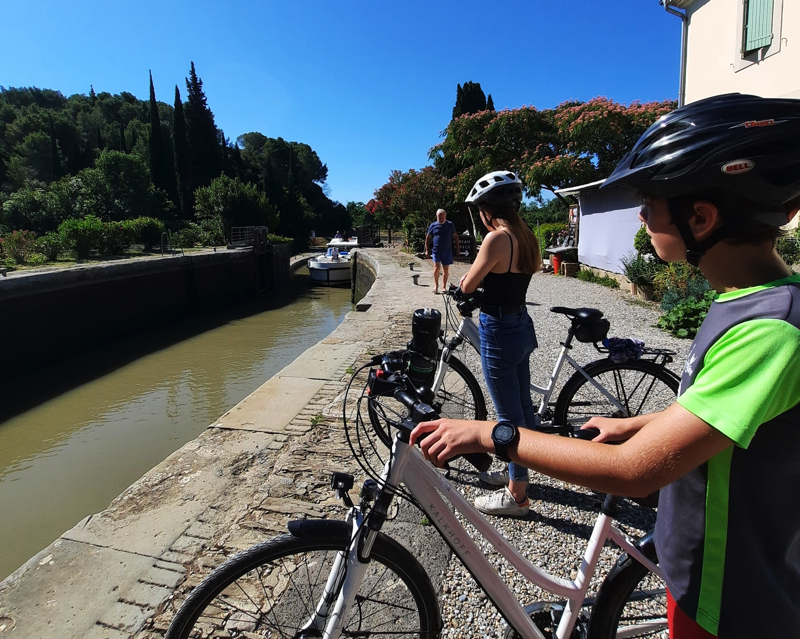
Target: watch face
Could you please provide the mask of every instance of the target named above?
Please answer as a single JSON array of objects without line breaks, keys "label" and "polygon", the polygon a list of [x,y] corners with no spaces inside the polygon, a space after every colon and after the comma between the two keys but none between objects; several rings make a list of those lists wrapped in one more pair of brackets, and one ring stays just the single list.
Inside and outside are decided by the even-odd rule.
[{"label": "watch face", "polygon": [[512,442],[516,433],[516,429],[506,424],[500,423],[495,427],[494,434],[494,440],[502,444],[508,444]]}]

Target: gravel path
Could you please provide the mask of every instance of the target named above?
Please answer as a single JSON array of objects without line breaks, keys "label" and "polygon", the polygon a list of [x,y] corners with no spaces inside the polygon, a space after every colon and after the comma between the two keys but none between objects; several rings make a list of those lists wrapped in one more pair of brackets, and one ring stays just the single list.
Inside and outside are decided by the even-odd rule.
[{"label": "gravel path", "polygon": [[[627,293],[574,279],[541,273],[534,276],[528,294],[529,310],[534,322],[539,346],[531,359],[532,380],[544,386],[557,357],[560,341],[566,336],[567,319],[548,310],[553,306],[588,307],[601,309],[612,324],[609,336],[630,337],[643,340],[647,346],[672,349],[678,352],[670,368],[679,374],[691,341],[676,339],[654,327],[660,313],[656,305],[641,301]],[[532,472],[528,494],[531,500],[531,511],[526,519],[492,518],[492,522],[530,560],[556,575],[572,578],[577,570],[602,498],[591,491]],[[450,562],[442,579],[442,611],[445,627],[444,637],[503,637],[506,623],[461,564],[455,559]],[[509,566],[484,540],[483,547],[500,573],[510,582],[522,601],[529,602],[556,598],[530,585]],[[633,535],[642,534],[654,524],[654,511],[632,504],[626,504],[619,523]],[[492,489],[478,481],[476,472],[466,467],[452,474],[452,481],[471,499]],[[617,559],[618,552],[612,548],[605,548],[590,588],[590,595],[595,592],[605,574]],[[603,357],[589,344],[577,344],[571,355],[581,364]],[[481,364],[472,351],[460,354],[476,372]],[[451,281],[456,282],[469,265],[456,264],[452,268]],[[443,300],[435,306],[444,308]]]}]

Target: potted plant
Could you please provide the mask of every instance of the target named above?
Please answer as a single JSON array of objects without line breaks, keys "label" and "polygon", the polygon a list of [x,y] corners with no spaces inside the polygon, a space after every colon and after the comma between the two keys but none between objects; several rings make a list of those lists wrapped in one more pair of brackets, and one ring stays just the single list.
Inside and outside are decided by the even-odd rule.
[{"label": "potted plant", "polygon": [[636,286],[637,290],[641,292],[641,297],[647,300],[652,299],[653,283],[655,276],[661,269],[661,265],[655,260],[646,255],[635,252],[630,252],[620,259],[623,266],[624,273],[628,280]]}]

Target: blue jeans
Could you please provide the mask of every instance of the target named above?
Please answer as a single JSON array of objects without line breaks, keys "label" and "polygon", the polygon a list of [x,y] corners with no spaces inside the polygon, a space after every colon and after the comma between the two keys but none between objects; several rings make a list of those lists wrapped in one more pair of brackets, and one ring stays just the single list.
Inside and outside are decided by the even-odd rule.
[{"label": "blue jeans", "polygon": [[[479,328],[481,340],[481,361],[485,380],[499,421],[509,421],[518,426],[536,429],[539,420],[531,400],[529,358],[537,344],[533,323],[527,311],[495,317],[484,313],[480,314]],[[509,477],[515,481],[528,481],[528,469],[512,462],[509,466]]]}]

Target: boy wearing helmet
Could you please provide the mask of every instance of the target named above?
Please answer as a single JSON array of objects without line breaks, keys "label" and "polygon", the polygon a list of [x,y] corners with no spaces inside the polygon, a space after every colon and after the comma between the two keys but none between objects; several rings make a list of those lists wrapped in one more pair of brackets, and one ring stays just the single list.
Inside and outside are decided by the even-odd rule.
[{"label": "boy wearing helmet", "polygon": [[[630,186],[644,194],[640,216],[661,259],[696,263],[719,294],[695,339],[684,369],[677,401],[663,412],[626,419],[593,418],[585,426],[600,428],[595,442],[619,441],[619,446],[604,445],[520,431],[507,450],[512,460],[555,477],[616,495],[643,496],[661,488],[655,536],[656,547],[668,589],[670,629],[673,639],[701,637],[794,637],[800,627],[800,314],[800,280],[773,249],[778,226],[790,220],[800,207],[800,101],[730,94],[693,103],[661,118],[644,135],[603,186]],[[443,420],[418,426],[411,441],[424,431],[433,434],[420,443],[426,455],[437,463],[462,452],[493,451],[492,424]]]}]

